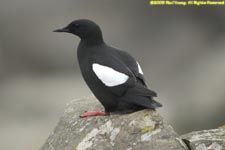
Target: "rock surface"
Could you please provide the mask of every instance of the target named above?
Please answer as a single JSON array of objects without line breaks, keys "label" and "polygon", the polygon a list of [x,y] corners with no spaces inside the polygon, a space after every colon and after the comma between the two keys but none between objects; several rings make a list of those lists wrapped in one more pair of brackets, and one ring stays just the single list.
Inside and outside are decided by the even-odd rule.
[{"label": "rock surface", "polygon": [[103,116],[84,118],[79,118],[79,115],[85,111],[90,110],[102,109],[99,103],[93,98],[75,100],[69,103],[65,111],[58,124],[43,146],[42,146],[41,150],[183,150],[188,149],[181,139],[178,136],[171,126],[165,123],[160,115],[155,111],[148,110],[144,110],[129,114],[125,114],[121,115],[116,114],[108,116]]},{"label": "rock surface", "polygon": [[100,116],[96,117],[80,118],[79,115],[85,111],[90,110],[104,110],[95,98],[86,98],[84,99],[75,100],[69,103],[63,115],[53,132],[42,147],[41,150],[225,150],[225,125],[220,129],[205,130],[188,133],[179,137],[170,125],[164,122],[163,118],[156,111],[148,110],[144,110],[128,114],[116,114],[108,116]]},{"label": "rock surface", "polygon": [[225,129],[214,129],[210,130],[207,130],[192,132],[181,136],[181,137],[189,147],[189,149],[194,150],[225,150]]}]

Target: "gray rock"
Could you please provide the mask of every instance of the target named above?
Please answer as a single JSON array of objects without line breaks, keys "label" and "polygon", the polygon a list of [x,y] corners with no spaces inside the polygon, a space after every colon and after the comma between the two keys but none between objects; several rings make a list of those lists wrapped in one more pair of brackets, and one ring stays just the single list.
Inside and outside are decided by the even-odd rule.
[{"label": "gray rock", "polygon": [[225,150],[225,129],[213,129],[211,130],[207,130],[192,132],[181,136],[180,138],[184,140],[187,145],[188,145],[191,150]]},{"label": "gray rock", "polygon": [[159,113],[155,111],[149,110],[144,110],[136,112],[129,114],[124,114],[122,115],[116,114],[108,116],[103,116],[84,118],[79,118],[79,115],[85,111],[90,110],[102,109],[101,105],[93,98],[84,98],[86,99],[75,100],[69,103],[64,113],[56,127],[53,132],[49,137],[46,142],[42,147],[41,150],[183,150],[188,149],[181,139],[177,138],[178,136],[171,126],[165,123]]}]

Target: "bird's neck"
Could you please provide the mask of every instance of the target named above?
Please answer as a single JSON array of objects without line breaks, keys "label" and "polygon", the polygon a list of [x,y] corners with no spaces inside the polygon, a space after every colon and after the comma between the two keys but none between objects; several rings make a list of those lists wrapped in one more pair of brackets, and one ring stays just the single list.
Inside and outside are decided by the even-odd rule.
[{"label": "bird's neck", "polygon": [[82,39],[81,38],[80,44],[82,44],[83,46],[83,44],[87,46],[93,46],[101,44],[105,43],[104,42],[103,38],[101,36],[99,37],[92,36],[94,37],[90,37]]},{"label": "bird's neck", "polygon": [[83,53],[85,51],[89,51],[89,52],[93,50],[96,50],[96,47],[101,47],[105,45],[106,45],[103,39],[99,39],[99,38],[97,39],[81,39],[81,40],[78,46],[78,53]]}]

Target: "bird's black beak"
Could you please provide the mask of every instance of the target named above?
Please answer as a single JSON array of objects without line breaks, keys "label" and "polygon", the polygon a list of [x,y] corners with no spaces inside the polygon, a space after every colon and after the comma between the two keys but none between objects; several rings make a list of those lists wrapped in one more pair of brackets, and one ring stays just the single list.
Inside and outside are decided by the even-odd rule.
[{"label": "bird's black beak", "polygon": [[65,28],[57,29],[52,32],[69,32],[69,30],[66,26]]}]

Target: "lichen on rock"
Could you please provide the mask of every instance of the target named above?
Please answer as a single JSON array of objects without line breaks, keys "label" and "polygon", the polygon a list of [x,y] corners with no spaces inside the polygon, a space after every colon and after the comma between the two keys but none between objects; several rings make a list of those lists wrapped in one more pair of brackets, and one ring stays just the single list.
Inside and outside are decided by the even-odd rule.
[{"label": "lichen on rock", "polygon": [[219,129],[215,129],[199,131],[192,132],[181,136],[181,138],[185,140],[188,144],[191,149],[194,150],[225,150],[225,129],[221,129],[223,128]]}]

